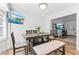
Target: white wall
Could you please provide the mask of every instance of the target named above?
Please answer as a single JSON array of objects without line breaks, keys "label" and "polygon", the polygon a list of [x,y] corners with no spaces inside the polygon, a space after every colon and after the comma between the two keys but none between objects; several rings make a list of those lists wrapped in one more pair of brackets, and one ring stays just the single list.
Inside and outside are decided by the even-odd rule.
[{"label": "white wall", "polygon": [[48,21],[47,23],[49,24],[47,24],[48,26],[44,29],[47,29],[47,31],[50,31],[51,27],[50,29],[50,21],[47,20],[49,20],[52,19],[64,16],[76,13],[77,15],[77,19],[76,23],[77,21],[76,26],[77,24],[76,30],[77,28],[76,34],[76,38],[77,36],[76,41],[76,50],[78,50],[79,52],[79,35],[78,37],[79,33],[79,5],[77,5],[72,8],[65,10],[62,11],[54,14],[52,12],[52,15],[48,16],[46,20],[47,21]]},{"label": "white wall", "polygon": [[[77,10],[76,7],[74,8],[72,8],[65,10],[59,12],[54,14],[52,12],[52,15],[48,16],[46,20],[47,22],[48,23],[49,23],[48,27],[45,29],[49,29],[47,31],[51,30],[50,29],[50,26],[49,26],[51,23],[50,24],[51,20],[52,19],[53,19],[61,17],[72,14],[76,13]],[[48,20],[49,20],[49,21],[48,22]]]},{"label": "white wall", "polygon": [[[51,21],[50,19],[52,19],[60,17],[71,14],[76,13],[77,13],[77,40],[76,39],[77,43],[76,42],[77,47],[76,47],[78,51],[79,49],[79,43],[78,45],[79,41],[79,36],[78,38],[79,32],[78,33],[79,27],[78,26],[79,26],[78,22],[79,24],[78,18],[79,20],[79,13],[78,9],[79,11],[79,6],[77,7],[76,5],[76,7],[65,10],[54,14],[52,12],[52,15],[49,15],[49,16],[45,18],[36,16],[30,13],[25,12],[27,13],[24,12],[23,15],[27,17],[25,17],[25,21],[24,25],[11,24],[12,26],[11,27],[11,31],[15,31],[19,30],[19,32],[25,33],[25,30],[28,29],[35,29],[35,28],[37,25],[41,27],[41,31],[50,32],[50,31],[51,26],[50,28],[51,23],[50,25]],[[0,46],[0,48],[2,48],[1,51],[5,50],[3,49],[5,48],[6,50],[7,46],[9,49],[11,47],[11,43],[10,32],[10,24],[8,24],[8,42],[6,41],[1,41]],[[8,46],[5,45],[6,43],[7,45]],[[6,39],[6,38],[5,37],[5,39]],[[3,45],[4,46],[2,46],[2,45]]]},{"label": "white wall", "polygon": [[[2,52],[7,49],[7,39],[8,41],[7,37],[7,33],[6,32],[4,37],[0,39],[0,52]],[[4,18],[5,29],[5,33],[6,31],[6,25],[7,27],[6,22],[6,13],[8,10],[7,4],[3,3],[0,3],[0,10],[3,10],[5,12],[4,15],[3,20]]]},{"label": "white wall", "polygon": [[76,14],[73,14],[69,15],[61,17],[54,19],[53,18],[51,22],[56,23],[63,23],[65,28],[67,31],[67,35],[71,35],[76,36],[75,31],[76,33]]},{"label": "white wall", "polygon": [[67,34],[70,35],[76,36],[76,14],[73,14],[63,17],[64,19],[64,24],[67,31]]},{"label": "white wall", "polygon": [[11,31],[16,31],[25,32],[25,30],[34,29],[36,29],[37,26],[40,26],[41,27],[41,31],[43,31],[43,19],[42,18],[38,16],[38,17],[34,15],[31,14],[31,13],[23,12],[25,13],[21,13],[25,16],[24,23],[25,24],[11,24]]},{"label": "white wall", "polygon": [[76,23],[77,21],[76,27],[77,25],[77,29],[76,36],[77,36],[76,39],[76,48],[79,52],[79,9],[77,12],[77,19]]},{"label": "white wall", "polygon": [[40,26],[41,28],[42,33],[44,30],[44,22],[43,18],[40,17],[36,15],[34,15],[30,13],[26,12],[22,12],[22,14],[20,11],[21,14],[25,16],[24,23],[25,24],[16,24],[10,23],[12,24],[8,23],[8,48],[11,48],[12,46],[12,45],[11,41],[12,43],[11,38],[10,32],[19,32],[23,34],[27,32],[24,31],[29,30],[36,29],[37,26]]},{"label": "white wall", "polygon": [[[76,42],[76,46],[77,46],[76,49],[79,50],[79,37],[78,37],[79,33],[78,30],[79,30],[79,25],[78,24],[79,22],[78,19],[79,19],[79,6],[75,6],[76,7],[70,8],[71,9],[63,10],[63,11],[54,14],[53,13],[47,17],[49,17],[43,18],[43,17],[34,17],[34,15],[32,14],[31,13],[29,14],[29,13],[26,13],[24,12],[23,15],[25,15],[26,16],[24,25],[16,25],[16,27],[15,27],[15,24],[12,24],[12,31],[17,31],[18,29],[19,31],[21,30],[21,32],[23,32],[24,33],[26,29],[35,29],[36,25],[41,26],[42,29],[42,31],[45,31],[45,32],[50,32],[51,27],[50,26],[51,25],[51,20],[50,19],[58,18],[58,17],[61,17],[66,15],[70,15],[70,14],[76,13],[77,14],[77,39],[76,40],[77,42]],[[9,42],[10,40],[8,42],[11,43]],[[23,27],[25,27],[23,28]],[[19,29],[21,29],[19,30]],[[21,28],[22,27],[22,28]],[[16,28],[16,29],[15,29]],[[9,35],[10,36],[10,35]]]},{"label": "white wall", "polygon": [[70,35],[76,36],[75,32],[76,34],[76,23],[74,19],[73,21],[71,21],[65,22],[65,27],[67,30],[67,34]]}]

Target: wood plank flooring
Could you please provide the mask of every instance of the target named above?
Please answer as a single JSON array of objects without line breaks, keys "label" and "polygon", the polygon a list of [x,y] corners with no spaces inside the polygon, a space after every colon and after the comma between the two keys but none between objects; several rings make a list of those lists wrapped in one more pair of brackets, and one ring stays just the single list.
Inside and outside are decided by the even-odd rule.
[{"label": "wood plank flooring", "polygon": [[[68,38],[58,38],[56,39],[62,41],[66,43],[65,48],[66,55],[79,55],[79,51],[76,51],[76,45],[72,42],[74,41],[69,42],[71,41],[66,41],[66,40],[71,40],[71,38],[68,37]],[[12,49],[9,49],[5,51],[0,54],[1,55],[12,55]],[[25,55],[23,53],[19,53],[18,55]],[[72,38],[72,40],[73,39],[75,38]],[[65,40],[63,39],[67,39]]]}]

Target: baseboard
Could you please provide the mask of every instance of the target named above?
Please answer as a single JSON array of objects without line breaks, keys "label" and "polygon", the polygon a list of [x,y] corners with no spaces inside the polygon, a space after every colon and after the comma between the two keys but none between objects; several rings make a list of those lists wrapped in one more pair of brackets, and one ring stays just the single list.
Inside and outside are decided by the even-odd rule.
[{"label": "baseboard", "polygon": [[70,36],[77,37],[75,35],[68,35],[66,36]]}]

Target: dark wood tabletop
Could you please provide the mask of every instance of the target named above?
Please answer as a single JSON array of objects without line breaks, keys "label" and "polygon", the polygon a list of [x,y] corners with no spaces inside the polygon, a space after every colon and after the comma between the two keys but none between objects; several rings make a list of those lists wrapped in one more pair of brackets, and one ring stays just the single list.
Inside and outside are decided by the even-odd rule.
[{"label": "dark wood tabletop", "polygon": [[47,39],[47,43],[49,40],[49,36],[53,35],[49,33],[34,33],[32,34],[23,34],[24,38],[29,41],[29,52],[33,51],[32,50],[33,44],[33,40],[37,39],[37,41],[39,37],[40,38],[42,39],[42,43],[44,43],[44,42],[43,38],[46,37],[47,37],[48,41]]},{"label": "dark wood tabletop", "polygon": [[35,33],[33,34],[23,34],[23,35],[26,39],[35,38],[39,38],[47,36],[51,36],[53,34],[47,33],[42,33],[44,34],[40,33]]}]

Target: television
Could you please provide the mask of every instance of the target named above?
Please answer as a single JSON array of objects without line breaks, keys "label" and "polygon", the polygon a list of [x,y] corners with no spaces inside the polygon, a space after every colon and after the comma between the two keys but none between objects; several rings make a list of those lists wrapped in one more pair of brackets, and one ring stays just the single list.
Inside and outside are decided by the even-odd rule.
[{"label": "television", "polygon": [[23,24],[24,20],[24,16],[22,16],[19,12],[15,11],[11,11],[9,12],[8,13],[8,19],[10,23],[21,24]]}]

